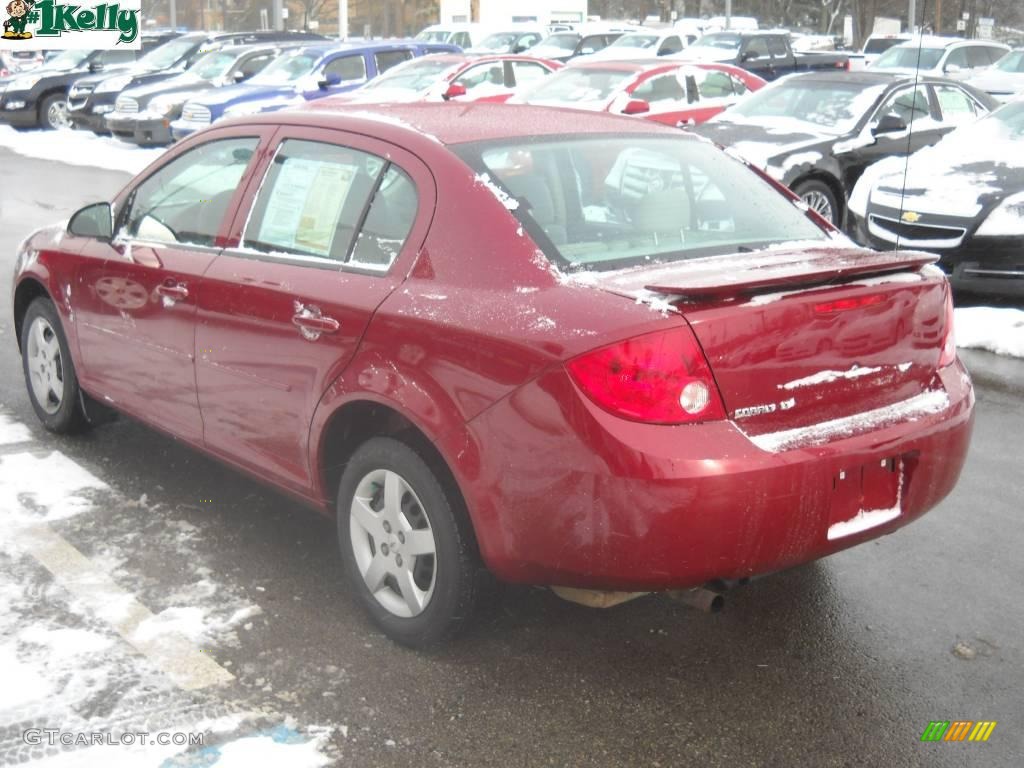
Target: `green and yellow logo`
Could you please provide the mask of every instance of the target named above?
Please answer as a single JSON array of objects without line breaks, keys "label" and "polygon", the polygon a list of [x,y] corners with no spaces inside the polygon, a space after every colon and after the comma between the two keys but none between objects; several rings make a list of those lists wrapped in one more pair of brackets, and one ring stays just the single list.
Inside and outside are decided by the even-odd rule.
[{"label": "green and yellow logo", "polygon": [[[96,31],[115,34],[117,44],[131,44],[137,39],[139,30],[139,8],[130,8],[116,2],[112,4],[102,3],[88,7],[61,4],[52,0],[10,0],[5,7],[7,19],[3,21],[2,40],[30,40],[34,37],[59,37],[65,34]],[[92,47],[92,40],[83,42],[83,47]]]},{"label": "green and yellow logo", "polygon": [[958,741],[987,742],[997,724],[997,721],[930,721],[920,738],[921,742]]}]

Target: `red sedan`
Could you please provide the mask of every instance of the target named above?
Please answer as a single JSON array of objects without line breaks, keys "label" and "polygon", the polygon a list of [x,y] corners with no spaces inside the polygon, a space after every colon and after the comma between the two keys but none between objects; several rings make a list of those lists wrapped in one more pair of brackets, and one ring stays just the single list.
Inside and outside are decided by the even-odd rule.
[{"label": "red sedan", "polygon": [[760,89],[766,83],[761,78],[737,67],[723,64],[646,61],[598,61],[573,64],[534,86],[518,91],[508,102],[545,106],[557,106],[590,111],[599,111],[638,116],[673,126],[702,123],[736,103],[744,94]]},{"label": "red sedan", "polygon": [[40,420],[55,433],[80,430],[116,408],[336,517],[340,548],[355,592],[378,625],[397,641],[419,646],[446,636],[469,618],[489,572],[501,580],[586,590],[642,592],[689,587],[788,568],[894,531],[935,506],[955,485],[968,448],[974,401],[970,379],[954,352],[950,289],[930,254],[860,250],[773,182],[705,141],[650,122],[536,107],[400,105],[381,115],[330,107],[327,99],[308,109],[226,121],[177,144],[108,202],[82,208],[65,227],[46,228],[28,237],[17,254],[13,304],[28,393]]},{"label": "red sedan", "polygon": [[332,103],[364,104],[403,103],[422,101],[503,101],[515,93],[518,88],[535,84],[563,66],[558,62],[522,55],[506,54],[482,56],[471,56],[459,54],[435,54],[406,62],[373,79],[356,90],[330,97]]}]

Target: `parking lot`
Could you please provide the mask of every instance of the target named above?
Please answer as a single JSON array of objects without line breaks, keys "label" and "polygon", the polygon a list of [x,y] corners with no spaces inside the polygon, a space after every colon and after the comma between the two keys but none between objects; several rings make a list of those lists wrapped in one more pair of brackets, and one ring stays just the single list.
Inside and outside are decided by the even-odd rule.
[{"label": "parking lot", "polygon": [[[1,636],[0,765],[203,765],[256,764],[380,766],[435,765],[816,765],[1015,766],[1024,752],[1024,621],[1018,607],[1024,537],[1018,524],[1021,485],[1016,437],[1024,427],[1022,361],[985,352],[963,351],[978,393],[977,418],[970,456],[957,490],[928,516],[895,534],[809,565],[758,580],[727,593],[725,612],[709,616],[654,595],[602,612],[564,603],[542,588],[511,587],[488,605],[473,631],[430,654],[404,650],[374,631],[345,585],[331,522],[126,417],[80,438],[54,438],[38,426],[25,392],[11,321],[10,288],[13,254],[26,231],[65,218],[86,202],[110,198],[129,178],[128,174],[31,158],[0,148],[5,190],[0,205],[0,337],[5,347],[0,375],[0,499],[7,529],[0,545]],[[110,732],[203,732],[206,746],[31,746],[21,734],[30,728]],[[988,743],[921,743],[922,732],[931,720],[998,721]]]}]

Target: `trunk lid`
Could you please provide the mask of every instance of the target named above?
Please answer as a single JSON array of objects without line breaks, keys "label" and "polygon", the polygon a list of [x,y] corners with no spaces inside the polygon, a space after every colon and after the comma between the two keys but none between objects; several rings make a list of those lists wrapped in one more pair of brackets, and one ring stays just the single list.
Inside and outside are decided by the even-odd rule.
[{"label": "trunk lid", "polygon": [[713,257],[620,272],[599,281],[600,287],[663,307],[666,299],[685,316],[703,349],[730,417],[750,436],[788,432],[835,423],[837,430],[859,431],[849,417],[876,412],[909,400],[933,407],[935,374],[946,331],[946,281],[939,271],[925,266],[936,260],[933,255],[909,251],[881,253],[851,248],[823,248],[819,246]]}]

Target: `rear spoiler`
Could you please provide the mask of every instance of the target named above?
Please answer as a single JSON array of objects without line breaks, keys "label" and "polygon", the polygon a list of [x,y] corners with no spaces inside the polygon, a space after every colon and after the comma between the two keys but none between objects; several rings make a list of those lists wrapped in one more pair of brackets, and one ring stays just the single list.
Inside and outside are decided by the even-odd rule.
[{"label": "rear spoiler", "polygon": [[859,249],[824,249],[820,248],[778,252],[764,251],[682,261],[612,277],[604,286],[615,289],[635,290],[641,287],[652,292],[699,300],[728,298],[771,290],[781,290],[821,284],[842,278],[912,271],[937,261],[937,255],[915,251],[878,252]]}]

